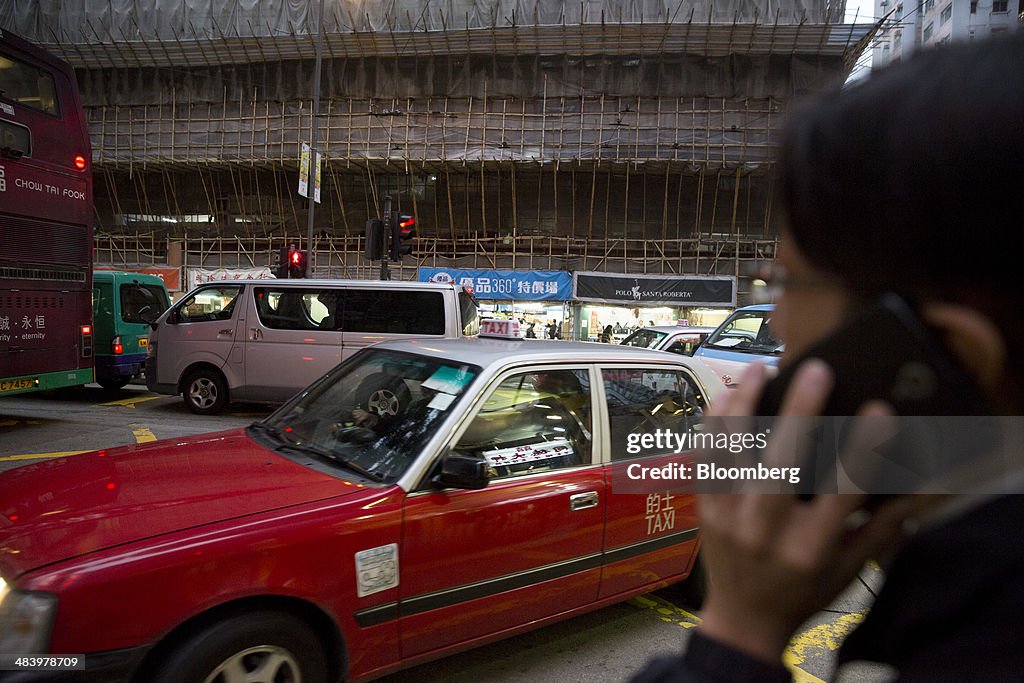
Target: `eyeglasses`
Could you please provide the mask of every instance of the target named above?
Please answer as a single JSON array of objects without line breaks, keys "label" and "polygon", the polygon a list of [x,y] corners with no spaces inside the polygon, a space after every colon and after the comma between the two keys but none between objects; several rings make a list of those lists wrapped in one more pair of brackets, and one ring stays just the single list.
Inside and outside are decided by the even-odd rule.
[{"label": "eyeglasses", "polygon": [[823,275],[792,275],[776,263],[773,263],[764,270],[760,276],[752,281],[751,286],[752,301],[757,304],[773,303],[786,289],[835,287],[840,286],[841,282],[836,278]]}]

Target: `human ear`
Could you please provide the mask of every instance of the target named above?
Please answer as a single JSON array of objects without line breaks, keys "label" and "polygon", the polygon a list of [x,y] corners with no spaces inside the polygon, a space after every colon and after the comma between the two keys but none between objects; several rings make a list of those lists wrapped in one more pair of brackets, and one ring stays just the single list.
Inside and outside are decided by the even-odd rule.
[{"label": "human ear", "polygon": [[964,367],[984,391],[993,392],[998,388],[1005,372],[1007,360],[1007,349],[1004,338],[997,326],[986,316],[973,308],[950,303],[929,303],[922,307],[921,315],[927,323],[938,331],[946,347],[954,353]]}]

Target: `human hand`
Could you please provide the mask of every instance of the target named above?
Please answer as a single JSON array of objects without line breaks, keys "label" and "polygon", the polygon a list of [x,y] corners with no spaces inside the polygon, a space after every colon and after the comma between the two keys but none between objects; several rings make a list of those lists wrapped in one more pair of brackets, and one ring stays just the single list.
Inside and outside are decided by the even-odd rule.
[{"label": "human hand", "polygon": [[[777,661],[796,628],[816,612],[824,608],[856,575],[868,559],[877,556],[902,538],[901,524],[933,503],[931,496],[898,496],[869,511],[864,510],[867,495],[825,494],[804,502],[792,494],[740,493],[697,495],[702,539],[701,554],[711,581],[703,615],[703,634],[766,661]],[[782,405],[781,416],[814,416],[822,412],[833,384],[832,372],[823,362],[812,360],[802,364]],[[737,389],[709,415],[734,418],[754,415],[766,378],[764,367],[755,363],[745,373]],[[767,464],[792,463],[802,452],[799,434],[785,424],[772,434],[763,457]],[[843,459],[874,442],[866,429],[854,429]],[[883,403],[866,404],[858,415],[880,417],[892,414]]]}]

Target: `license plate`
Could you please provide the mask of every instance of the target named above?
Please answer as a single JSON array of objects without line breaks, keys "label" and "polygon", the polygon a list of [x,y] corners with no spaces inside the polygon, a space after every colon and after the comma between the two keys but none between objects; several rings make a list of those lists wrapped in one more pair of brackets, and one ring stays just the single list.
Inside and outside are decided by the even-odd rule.
[{"label": "license plate", "polygon": [[148,345],[148,338],[141,338],[139,339],[138,340],[138,345],[140,348],[147,347]]},{"label": "license plate", "polygon": [[14,391],[33,388],[36,384],[38,378],[28,378],[24,379],[0,381],[0,393],[5,392]]}]

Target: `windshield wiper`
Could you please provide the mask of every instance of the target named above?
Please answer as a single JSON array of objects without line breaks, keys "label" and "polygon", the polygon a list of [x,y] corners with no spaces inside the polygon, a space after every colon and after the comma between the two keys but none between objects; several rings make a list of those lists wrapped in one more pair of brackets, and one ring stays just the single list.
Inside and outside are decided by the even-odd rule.
[{"label": "windshield wiper", "polygon": [[312,445],[285,442],[276,450],[287,449],[314,455],[340,464],[374,481],[379,482],[385,481],[384,477],[361,466],[356,464],[352,461],[334,453]]},{"label": "windshield wiper", "polygon": [[269,436],[274,440],[280,442],[285,442],[285,440],[282,436],[279,429],[264,422],[255,422],[250,425],[251,429],[257,430]]}]

